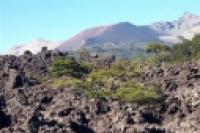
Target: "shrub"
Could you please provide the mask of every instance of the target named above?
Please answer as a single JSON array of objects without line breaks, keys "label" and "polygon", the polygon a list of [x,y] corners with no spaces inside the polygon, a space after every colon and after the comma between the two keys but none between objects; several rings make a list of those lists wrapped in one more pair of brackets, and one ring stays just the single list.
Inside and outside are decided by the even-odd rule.
[{"label": "shrub", "polygon": [[192,55],[191,46],[192,46],[190,42],[188,41],[184,41],[184,43],[175,45],[175,47],[174,45],[171,52],[171,56],[170,59],[171,57],[171,62],[176,62],[174,63],[178,62],[181,62],[188,61],[192,59]]},{"label": "shrub", "polygon": [[57,77],[65,76],[69,76],[77,78],[79,78],[87,73],[89,73],[89,69],[85,66],[82,66],[73,59],[69,58],[58,58],[54,59],[54,60],[50,69],[52,76]]},{"label": "shrub", "polygon": [[145,65],[145,60],[141,58],[134,58],[136,59],[132,59],[127,65],[126,75],[129,76],[134,76],[139,74],[144,71],[145,67],[147,67],[147,65]]},{"label": "shrub", "polygon": [[106,98],[110,96],[111,96],[111,92],[108,90],[97,90],[91,89],[87,89],[84,91],[86,96],[89,98],[93,98],[97,99]]},{"label": "shrub", "polygon": [[154,43],[150,43],[152,44],[147,45],[146,50],[147,53],[157,53],[155,54],[162,52],[170,51],[171,49],[171,48],[163,44]]},{"label": "shrub", "polygon": [[79,87],[82,82],[80,80],[73,78],[68,78],[66,79],[57,79],[53,81],[53,87],[58,88],[60,88],[71,87],[69,88],[74,87]]},{"label": "shrub", "polygon": [[200,35],[198,35],[193,38],[191,44],[192,42],[192,54],[193,58],[198,59],[200,59]]},{"label": "shrub", "polygon": [[170,50],[167,50],[168,54],[161,54],[160,50],[157,49],[161,49],[153,45],[148,46],[147,52],[153,52],[157,54],[159,58],[162,58],[162,60],[167,61],[174,63],[181,63],[187,61],[197,60],[200,59],[200,35],[198,35],[194,37],[193,38],[190,42],[190,40],[183,40],[183,42],[179,44],[174,45]]},{"label": "shrub", "polygon": [[92,72],[88,75],[88,79],[92,81],[97,81],[95,82],[101,81],[105,81],[109,79],[110,78],[116,77],[122,73],[122,70],[113,68],[109,68],[111,69],[99,69]]},{"label": "shrub", "polygon": [[[143,72],[145,68],[149,62],[145,59],[123,60],[118,60],[111,65],[110,68],[102,69],[97,69],[93,71],[91,69],[93,64],[89,62],[85,63],[77,63],[74,59],[66,58],[59,58],[55,60],[54,59],[51,69],[52,74],[56,77],[64,76],[68,78],[63,78],[55,79],[52,85],[56,88],[62,88],[69,87],[79,89],[89,98],[105,98],[109,97],[118,98],[123,101],[127,102],[146,103],[155,101],[159,98],[157,90],[151,87],[145,87],[137,82],[132,81],[132,77],[139,73]],[[85,76],[84,80],[77,79],[83,76]]]},{"label": "shrub", "polygon": [[143,86],[137,83],[130,83],[132,84],[127,84],[119,88],[114,95],[116,97],[122,100],[122,101],[129,102],[142,103],[140,104],[147,103],[151,103],[157,100],[159,97],[158,93],[155,88],[148,87],[146,88]]},{"label": "shrub", "polygon": [[76,53],[78,54],[79,58],[84,59],[86,59],[90,57],[90,51],[85,48],[81,48],[77,50]]}]

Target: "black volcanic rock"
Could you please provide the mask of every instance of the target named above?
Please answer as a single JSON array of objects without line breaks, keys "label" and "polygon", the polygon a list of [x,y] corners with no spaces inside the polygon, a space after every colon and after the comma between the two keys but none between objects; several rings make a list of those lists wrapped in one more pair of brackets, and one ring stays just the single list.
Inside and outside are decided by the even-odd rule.
[{"label": "black volcanic rock", "polygon": [[[33,133],[54,132],[64,132],[71,133],[75,132],[79,133],[84,132],[94,133],[105,132],[130,133],[134,132],[139,133],[146,133],[189,132],[199,132],[200,119],[199,115],[200,111],[200,106],[199,102],[200,98],[200,93],[199,88],[200,86],[198,77],[192,78],[188,78],[189,75],[199,74],[200,69],[200,65],[196,63],[188,63],[176,65],[168,67],[163,64],[149,69],[145,72],[135,77],[135,80],[139,80],[147,86],[155,85],[163,90],[162,98],[158,103],[148,104],[125,103],[116,99],[107,98],[91,99],[85,96],[81,89],[68,88],[56,89],[50,85],[53,80],[46,80],[44,83],[41,77],[49,77],[49,66],[57,56],[65,56],[65,53],[57,53],[45,49],[40,53],[34,56],[28,52],[23,55],[18,57],[12,56],[0,56],[0,113],[0,132],[29,132]],[[108,65],[107,62],[115,60],[116,58],[112,57],[107,60],[103,60],[103,64]]]}]

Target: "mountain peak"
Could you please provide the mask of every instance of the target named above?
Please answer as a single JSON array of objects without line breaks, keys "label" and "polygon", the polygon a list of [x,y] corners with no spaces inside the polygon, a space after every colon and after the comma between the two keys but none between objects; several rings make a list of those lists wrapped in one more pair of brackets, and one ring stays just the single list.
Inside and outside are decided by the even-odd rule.
[{"label": "mountain peak", "polygon": [[43,38],[39,38],[35,40],[35,42],[44,43],[48,43],[49,41]]},{"label": "mountain peak", "polygon": [[116,24],[118,25],[133,25],[133,24],[127,21],[123,22],[120,22]]},{"label": "mountain peak", "polygon": [[186,12],[182,15],[181,19],[184,20],[188,20],[200,18],[200,16],[198,15],[196,15],[190,12]]},{"label": "mountain peak", "polygon": [[136,26],[129,22],[120,22],[118,23],[117,23],[113,25],[112,24],[111,29],[113,26],[116,27],[129,27]]}]

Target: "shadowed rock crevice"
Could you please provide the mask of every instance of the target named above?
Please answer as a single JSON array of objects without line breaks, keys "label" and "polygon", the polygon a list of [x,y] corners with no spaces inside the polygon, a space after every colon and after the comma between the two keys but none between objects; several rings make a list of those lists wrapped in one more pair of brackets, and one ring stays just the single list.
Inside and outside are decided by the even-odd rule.
[{"label": "shadowed rock crevice", "polygon": [[6,106],[5,102],[5,98],[4,100],[3,96],[0,96],[0,129],[9,127],[11,124],[11,116],[6,114],[3,110]]},{"label": "shadowed rock crevice", "polygon": [[75,122],[71,122],[70,126],[75,133],[95,133],[93,130],[88,127],[87,127],[83,125],[79,125],[79,124]]},{"label": "shadowed rock crevice", "polygon": [[2,111],[0,111],[0,129],[9,127],[11,124],[11,116],[7,115]]}]

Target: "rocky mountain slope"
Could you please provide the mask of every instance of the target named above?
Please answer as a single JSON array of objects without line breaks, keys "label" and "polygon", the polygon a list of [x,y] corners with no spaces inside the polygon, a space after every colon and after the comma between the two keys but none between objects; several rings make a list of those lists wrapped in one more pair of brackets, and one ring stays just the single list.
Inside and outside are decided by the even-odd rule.
[{"label": "rocky mountain slope", "polygon": [[73,50],[74,50],[81,47],[81,46],[98,44],[102,44],[108,42],[116,43],[119,42],[125,42],[123,43],[130,42],[149,42],[158,40],[157,37],[158,36],[154,31],[149,28],[145,26],[137,26],[132,24],[128,22],[123,22],[112,25],[95,28],[90,29],[86,30],[75,36],[73,38],[62,43],[58,48],[59,49],[64,51],[68,49],[69,48]]},{"label": "rocky mountain slope", "polygon": [[[64,51],[67,50],[72,49],[76,49],[81,47],[94,48],[94,49],[101,48],[101,44],[102,45],[106,43],[125,43],[132,42],[132,46],[134,43],[136,48],[144,47],[144,44],[146,44],[150,42],[164,42],[167,44],[173,44],[181,42],[183,38],[191,40],[193,36],[199,33],[200,33],[200,16],[192,14],[188,12],[186,12],[178,19],[171,22],[158,22],[145,26],[140,26],[134,25],[128,22],[123,22],[112,25],[89,29],[85,31],[84,31],[70,39],[62,43],[58,48],[59,49]],[[124,48],[119,46],[118,48]],[[94,34],[94,32],[96,33],[98,34]]]},{"label": "rocky mountain slope", "polygon": [[164,41],[168,43],[174,43],[181,42],[181,38],[182,40],[183,38],[191,40],[194,35],[200,33],[200,17],[199,15],[195,15],[188,12],[186,12],[178,19],[171,22],[157,22],[150,25],[151,28],[160,34],[159,38]]},{"label": "rocky mountain slope", "polygon": [[43,50],[36,55],[31,54],[28,50],[24,55],[18,57],[14,56],[0,56],[0,119],[0,132],[10,133],[15,132],[23,133],[28,132],[34,133],[41,132],[41,133],[46,132],[50,133],[57,132],[64,132],[68,133],[72,132],[77,133],[108,133],[112,132],[125,133],[173,133],[177,132],[186,133],[196,133],[200,131],[200,88],[200,65],[194,62],[177,65],[170,65],[164,64],[150,68],[144,72],[140,76],[136,76],[135,79],[148,86],[154,84],[158,85],[164,89],[163,98],[160,102],[160,104],[144,104],[128,103],[115,99],[110,98],[100,99],[87,98],[82,91],[72,88],[55,88],[51,86],[52,79],[49,79],[49,67],[54,59],[61,56],[67,56],[63,53],[56,53],[43,48]]},{"label": "rocky mountain slope", "polygon": [[[63,42],[52,42],[41,40],[34,41],[33,43],[24,44],[23,46],[16,47],[11,50],[10,54],[14,54],[18,55],[23,53],[26,50],[30,50],[34,53],[37,53],[42,46],[47,46],[51,49],[58,49],[61,51],[70,51],[76,50],[82,47],[85,47],[96,52],[118,53],[120,51],[126,51],[132,47],[133,51],[133,52],[137,52],[137,49],[144,48],[144,46],[150,42],[164,42],[167,44],[173,44],[181,42],[183,38],[186,39],[192,39],[192,37],[200,32],[200,16],[196,15],[186,12],[183,16],[171,22],[158,22],[148,25],[140,26],[134,25],[128,22],[123,22],[111,25],[101,26],[88,29],[83,31],[71,38]],[[108,46],[108,50],[103,47]],[[128,44],[126,45],[119,45],[117,44]]]}]

